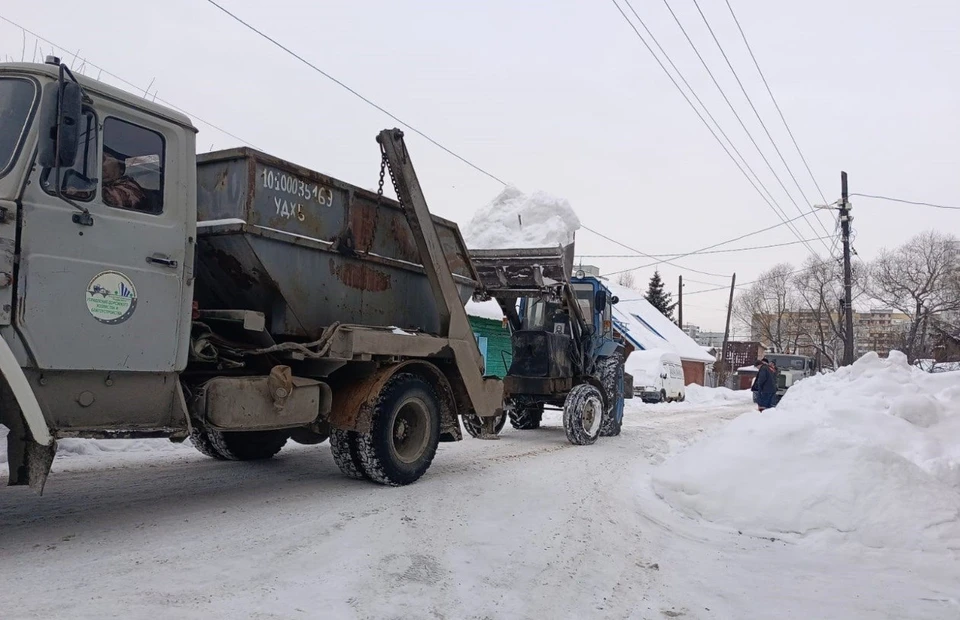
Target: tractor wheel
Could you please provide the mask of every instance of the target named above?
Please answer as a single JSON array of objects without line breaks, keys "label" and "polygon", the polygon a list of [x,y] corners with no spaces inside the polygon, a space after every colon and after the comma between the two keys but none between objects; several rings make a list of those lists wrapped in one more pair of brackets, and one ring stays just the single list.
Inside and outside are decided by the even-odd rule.
[{"label": "tractor wheel", "polygon": [[518,403],[514,409],[510,410],[509,415],[510,422],[514,429],[521,430],[534,430],[540,428],[543,412],[543,404],[533,405],[522,405]]},{"label": "tractor wheel", "polygon": [[[471,437],[478,438],[482,432],[482,422],[479,416],[469,414],[461,415],[463,427]],[[507,415],[503,413],[498,419],[495,426],[495,433],[499,435],[506,423]]]},{"label": "tractor wheel", "polygon": [[430,466],[438,449],[440,429],[440,405],[434,389],[425,381],[414,374],[400,373],[391,378],[382,388],[373,412],[371,432],[358,434],[359,455],[363,470],[370,479],[381,484],[396,486],[411,484],[420,478]]},{"label": "tractor wheel", "polygon": [[207,432],[196,426],[193,426],[190,435],[191,442],[198,451],[204,455],[219,460],[225,460],[225,458],[214,446]]},{"label": "tractor wheel", "polygon": [[603,408],[603,399],[599,389],[589,384],[579,384],[572,389],[565,400],[563,419],[564,427],[568,440],[575,445],[589,445],[594,443],[599,436],[604,413]]},{"label": "tractor wheel", "polygon": [[207,430],[206,432],[214,449],[221,454],[224,459],[242,461],[267,459],[276,455],[286,443],[289,437],[289,431],[283,430],[230,432],[223,431]]},{"label": "tractor wheel", "polygon": [[619,354],[602,359],[599,363],[599,378],[606,394],[606,406],[600,432],[600,436],[616,436],[620,434],[622,425],[622,420],[624,413],[622,409],[623,395],[624,366],[622,357]]},{"label": "tractor wheel", "polygon": [[332,453],[335,462],[343,475],[358,480],[364,480],[368,479],[362,468],[358,445],[358,432],[333,428],[329,439]]}]

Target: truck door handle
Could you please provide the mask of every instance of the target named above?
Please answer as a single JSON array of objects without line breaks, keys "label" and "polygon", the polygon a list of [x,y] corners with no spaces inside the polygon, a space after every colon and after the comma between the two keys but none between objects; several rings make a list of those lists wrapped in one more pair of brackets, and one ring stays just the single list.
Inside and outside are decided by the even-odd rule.
[{"label": "truck door handle", "polygon": [[166,256],[157,254],[155,255],[146,257],[147,262],[160,265],[171,268],[175,268],[178,266],[178,262]]}]

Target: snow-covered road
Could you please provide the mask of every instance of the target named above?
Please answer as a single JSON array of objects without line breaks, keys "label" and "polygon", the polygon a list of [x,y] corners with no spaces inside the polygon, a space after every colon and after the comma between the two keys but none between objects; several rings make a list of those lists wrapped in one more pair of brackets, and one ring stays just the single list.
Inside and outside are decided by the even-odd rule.
[{"label": "snow-covered road", "polygon": [[0,489],[0,617],[6,618],[634,618],[960,618],[960,572],[947,573],[918,556],[841,549],[831,556],[784,541],[756,538],[681,516],[652,492],[651,472],[666,456],[748,409],[744,403],[631,407],[622,435],[584,448],[569,445],[555,415],[538,431],[505,431],[500,441],[467,440],[443,445],[429,473],[413,486],[392,489],[345,479],[339,473],[326,446],[288,446],[275,460],[258,463],[217,462],[198,455],[190,446],[157,441],[125,443],[137,449],[103,452],[100,447],[123,446],[116,442],[71,442],[70,453],[58,458],[43,498],[19,487]]}]

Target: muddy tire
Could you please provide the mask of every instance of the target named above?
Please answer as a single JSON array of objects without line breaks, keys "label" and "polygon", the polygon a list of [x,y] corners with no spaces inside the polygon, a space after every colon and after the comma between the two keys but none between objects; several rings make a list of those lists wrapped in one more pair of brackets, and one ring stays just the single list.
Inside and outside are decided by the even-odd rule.
[{"label": "muddy tire", "polygon": [[606,399],[606,406],[600,432],[600,436],[616,436],[620,434],[622,426],[622,410],[620,419],[616,419],[618,407],[622,409],[624,372],[624,365],[622,357],[618,354],[601,360],[598,365],[598,373],[601,384],[604,388]]},{"label": "muddy tire", "polygon": [[207,433],[194,425],[190,434],[190,441],[200,453],[211,458],[219,460],[225,460],[225,457],[216,449]]},{"label": "muddy tire", "polygon": [[268,459],[273,457],[281,450],[288,440],[289,432],[285,430],[233,432],[208,430],[206,432],[214,448],[227,460],[243,461]]},{"label": "muddy tire", "polygon": [[332,455],[335,462],[343,475],[356,480],[365,480],[369,477],[363,471],[360,457],[358,440],[359,434],[353,431],[347,431],[335,428],[331,430],[331,434],[329,438]]},{"label": "muddy tire", "polygon": [[543,405],[528,405],[522,406],[518,404],[517,407],[509,412],[509,417],[512,427],[517,430],[532,430],[539,429],[541,424],[543,412]]},{"label": "muddy tire", "polygon": [[589,445],[594,443],[599,436],[604,413],[603,408],[603,399],[599,389],[589,384],[579,384],[572,389],[565,400],[563,418],[563,423],[567,438],[573,445]]},{"label": "muddy tire", "polygon": [[413,483],[425,473],[433,461],[439,444],[440,424],[440,410],[439,401],[433,388],[424,380],[414,374],[402,373],[394,376],[382,388],[373,411],[371,433],[358,435],[359,454],[363,471],[371,480],[385,485],[400,486]]},{"label": "muddy tire", "polygon": [[[465,431],[472,437],[477,438],[481,435],[482,427],[481,419],[477,415],[461,415],[462,424]],[[495,433],[498,435],[502,430],[506,423],[507,418],[507,414],[502,414],[497,421],[495,428]]]}]

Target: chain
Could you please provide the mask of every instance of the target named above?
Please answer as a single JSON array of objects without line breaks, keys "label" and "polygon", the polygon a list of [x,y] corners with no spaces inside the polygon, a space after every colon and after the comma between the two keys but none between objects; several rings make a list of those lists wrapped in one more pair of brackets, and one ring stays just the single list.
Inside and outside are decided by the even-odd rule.
[{"label": "chain", "polygon": [[384,149],[381,146],[381,162],[377,195],[377,205],[378,211],[382,201],[385,176],[385,172],[388,164],[387,156]]}]

